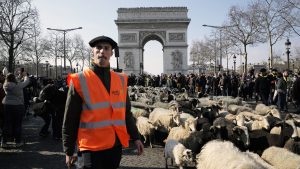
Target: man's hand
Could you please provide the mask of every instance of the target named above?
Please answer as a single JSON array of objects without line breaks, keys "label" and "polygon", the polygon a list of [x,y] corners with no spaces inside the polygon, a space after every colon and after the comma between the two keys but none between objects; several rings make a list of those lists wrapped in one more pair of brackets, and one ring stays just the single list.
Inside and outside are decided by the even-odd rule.
[{"label": "man's hand", "polygon": [[144,148],[143,143],[139,140],[135,140],[134,143],[137,149],[137,151],[138,155],[139,155],[143,154],[144,150]]},{"label": "man's hand", "polygon": [[75,156],[70,156],[66,155],[66,164],[68,167],[69,169],[73,164],[74,166],[75,161],[76,163],[77,157]]}]

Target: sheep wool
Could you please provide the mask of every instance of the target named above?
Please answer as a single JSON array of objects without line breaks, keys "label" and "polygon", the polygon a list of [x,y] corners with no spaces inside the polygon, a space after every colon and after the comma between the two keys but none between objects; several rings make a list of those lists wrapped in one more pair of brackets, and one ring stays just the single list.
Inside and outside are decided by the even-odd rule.
[{"label": "sheep wool", "polygon": [[213,140],[204,145],[204,146],[201,151],[197,156],[197,169],[220,169],[225,167],[226,165],[226,169],[268,169],[254,159],[250,157],[247,153],[242,152],[230,142],[228,141]]},{"label": "sheep wool", "polygon": [[287,150],[286,149],[273,146],[271,147],[270,147],[264,151],[261,157],[266,161],[277,169],[300,169],[300,156]]}]

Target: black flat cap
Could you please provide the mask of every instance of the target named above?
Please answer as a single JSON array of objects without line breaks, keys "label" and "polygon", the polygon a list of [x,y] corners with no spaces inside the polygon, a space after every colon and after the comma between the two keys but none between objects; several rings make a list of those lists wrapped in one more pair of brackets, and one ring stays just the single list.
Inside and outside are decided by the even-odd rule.
[{"label": "black flat cap", "polygon": [[106,42],[110,44],[111,44],[113,50],[114,49],[117,47],[117,43],[112,39],[106,36],[100,36],[98,37],[97,37],[93,39],[89,42],[89,44],[91,47],[95,47],[95,45],[99,42]]}]

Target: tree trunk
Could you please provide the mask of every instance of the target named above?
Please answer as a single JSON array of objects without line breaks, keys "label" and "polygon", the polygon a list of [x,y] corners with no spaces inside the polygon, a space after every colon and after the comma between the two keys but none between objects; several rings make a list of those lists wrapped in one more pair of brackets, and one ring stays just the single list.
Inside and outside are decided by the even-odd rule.
[{"label": "tree trunk", "polygon": [[244,69],[243,67],[244,71],[243,73],[247,74],[247,47],[246,46],[248,45],[244,44],[244,50],[245,56],[244,60],[245,58]]},{"label": "tree trunk", "polygon": [[9,57],[8,70],[10,73],[14,73],[14,50],[12,46],[10,47],[9,48]]}]

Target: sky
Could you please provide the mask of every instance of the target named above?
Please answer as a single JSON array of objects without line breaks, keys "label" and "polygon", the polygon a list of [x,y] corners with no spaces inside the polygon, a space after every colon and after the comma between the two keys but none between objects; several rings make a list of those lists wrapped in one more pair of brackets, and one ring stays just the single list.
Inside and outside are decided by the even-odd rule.
[{"label": "sky", "polygon": [[[118,42],[118,29],[115,23],[118,8],[143,7],[188,7],[188,17],[191,19],[187,33],[188,44],[190,48],[193,41],[202,40],[207,36],[210,36],[212,28],[205,27],[201,26],[204,24],[211,25],[222,25],[227,19],[227,13],[232,5],[245,6],[251,0],[111,0],[107,1],[101,0],[33,0],[33,5],[37,8],[39,12],[42,30],[45,35],[50,32],[45,28],[67,29],[71,28],[82,27],[83,29],[67,32],[68,36],[73,36],[78,33],[83,39],[87,45],[92,38],[102,35],[109,36]],[[157,41],[149,41],[144,47],[145,51],[144,56],[144,65],[145,71],[154,74],[160,74],[163,70],[163,58],[162,45]],[[268,45],[263,44],[249,48],[248,63],[267,61],[268,55]],[[275,49],[275,53],[284,53],[285,50],[284,41],[279,41]],[[229,68],[231,68],[233,64],[232,58],[229,58]],[[243,62],[238,56],[237,61],[237,66]],[[116,66],[114,57],[111,61],[111,66]],[[223,58],[223,65],[226,65],[226,60]]]}]

